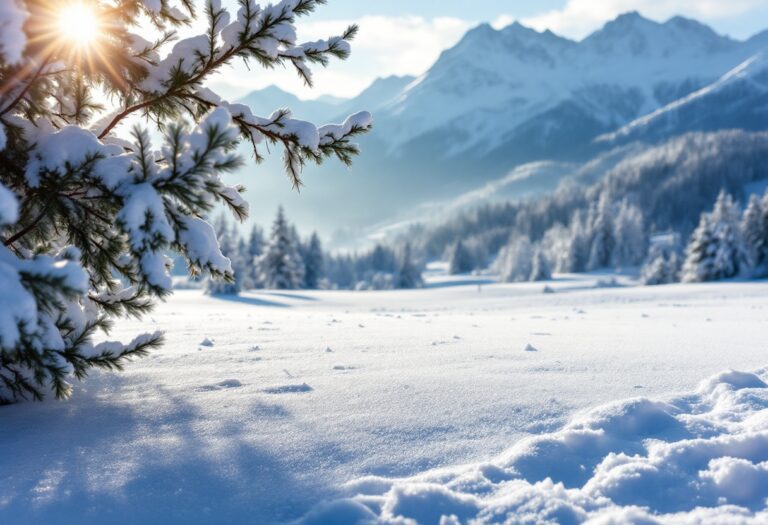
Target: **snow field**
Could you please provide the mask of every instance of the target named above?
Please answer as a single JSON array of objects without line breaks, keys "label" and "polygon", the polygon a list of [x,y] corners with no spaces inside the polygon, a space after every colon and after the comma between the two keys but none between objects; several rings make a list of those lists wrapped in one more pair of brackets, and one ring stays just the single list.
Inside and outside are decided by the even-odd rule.
[{"label": "snow field", "polygon": [[[763,485],[728,482],[742,471],[761,481],[766,459],[749,433],[761,432],[765,395],[762,388],[696,387],[702,379],[730,368],[755,372],[764,366],[768,282],[632,288],[595,288],[601,276],[560,276],[548,285],[555,293],[543,294],[544,284],[481,285],[449,279],[418,291],[250,293],[232,301],[209,298],[196,291],[180,291],[143,322],[120,324],[112,337],[128,336],[149,329],[167,330],[168,345],[118,374],[93,373],[69,401],[4,407],[0,443],[0,522],[12,524],[284,523],[319,515],[330,504],[360,517],[441,519],[435,515],[419,515],[419,506],[464,519],[470,516],[491,521],[526,503],[531,516],[573,516],[575,521],[631,512],[630,505],[647,506],[667,514],[691,511],[657,495],[671,485],[700,505],[729,503],[757,513]],[[684,464],[696,467],[670,474],[658,465],[661,457]],[[557,493],[560,501],[548,515],[537,502],[549,501]],[[615,399],[670,399],[666,401],[614,402]],[[629,489],[636,470],[641,490]],[[643,439],[656,439],[653,449]]]}]

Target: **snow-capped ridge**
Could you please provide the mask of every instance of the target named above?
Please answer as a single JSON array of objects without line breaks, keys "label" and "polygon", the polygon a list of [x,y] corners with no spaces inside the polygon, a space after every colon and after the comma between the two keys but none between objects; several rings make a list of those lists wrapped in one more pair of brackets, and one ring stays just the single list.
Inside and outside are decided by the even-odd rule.
[{"label": "snow-capped ridge", "polygon": [[686,96],[633,121],[614,132],[599,136],[595,141],[600,142],[612,142],[634,134],[641,133],[653,124],[658,123],[664,118],[674,120],[673,114],[685,107],[704,100],[738,83],[747,83],[752,87],[768,94],[768,78],[759,78],[768,75],[768,62],[767,51],[763,51],[749,58],[728,72],[715,82]]}]

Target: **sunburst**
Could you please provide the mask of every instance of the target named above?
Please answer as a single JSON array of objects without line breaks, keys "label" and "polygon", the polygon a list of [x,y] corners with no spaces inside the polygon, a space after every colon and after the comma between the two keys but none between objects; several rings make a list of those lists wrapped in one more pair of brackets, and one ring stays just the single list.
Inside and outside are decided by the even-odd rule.
[{"label": "sunburst", "polygon": [[64,4],[57,16],[57,28],[62,39],[81,49],[92,47],[97,43],[102,32],[101,22],[97,13],[93,6],[82,2],[75,2],[68,4]]}]

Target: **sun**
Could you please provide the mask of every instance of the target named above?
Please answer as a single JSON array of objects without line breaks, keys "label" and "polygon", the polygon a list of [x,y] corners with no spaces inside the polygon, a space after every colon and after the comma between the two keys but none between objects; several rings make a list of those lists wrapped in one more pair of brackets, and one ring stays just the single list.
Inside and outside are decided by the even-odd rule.
[{"label": "sun", "polygon": [[100,23],[97,15],[93,8],[86,4],[81,2],[77,2],[63,6],[58,17],[58,30],[61,36],[66,40],[79,47],[87,47],[93,45],[100,35]]}]

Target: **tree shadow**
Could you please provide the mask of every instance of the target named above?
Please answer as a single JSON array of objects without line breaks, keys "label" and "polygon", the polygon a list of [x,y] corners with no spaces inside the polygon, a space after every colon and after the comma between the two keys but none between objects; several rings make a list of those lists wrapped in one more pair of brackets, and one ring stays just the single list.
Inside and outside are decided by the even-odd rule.
[{"label": "tree shadow", "polygon": [[264,294],[283,298],[314,302],[318,301],[318,298],[297,293],[287,292],[270,291],[268,292],[261,292]]},{"label": "tree shadow", "polygon": [[229,295],[216,295],[211,297],[214,299],[223,301],[240,303],[252,306],[258,306],[276,308],[291,308],[291,305],[274,301],[271,301],[263,298],[251,296]]},{"label": "tree shadow", "polygon": [[[302,516],[316,503],[333,495],[329,473],[296,464],[289,454],[280,454],[281,444],[257,439],[247,431],[255,425],[271,425],[294,418],[288,409],[255,396],[244,405],[243,413],[212,417],[182,394],[152,383],[150,378],[132,378],[129,388],[120,388],[124,380],[111,375],[107,380],[97,374],[88,382],[88,391],[79,390],[73,400],[66,402],[27,403],[0,408],[4,424],[0,439],[0,523],[33,525],[40,524],[116,525],[141,523],[149,525],[226,523],[235,525],[282,523]],[[317,442],[317,453],[325,457],[324,467],[343,462],[345,454],[334,442]],[[152,399],[152,409],[142,408],[141,399]]]},{"label": "tree shadow", "polygon": [[428,283],[425,284],[424,288],[430,289],[449,288],[464,286],[477,286],[488,285],[498,283],[498,280],[490,279],[484,279],[470,278],[472,279],[460,280],[443,281]]}]

